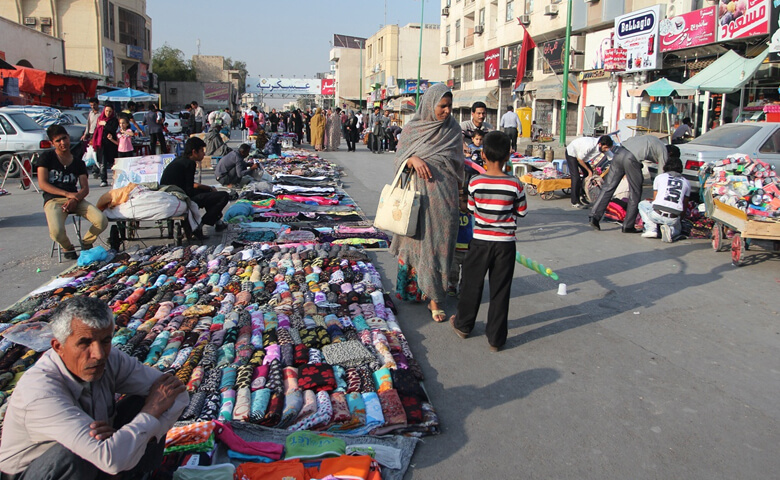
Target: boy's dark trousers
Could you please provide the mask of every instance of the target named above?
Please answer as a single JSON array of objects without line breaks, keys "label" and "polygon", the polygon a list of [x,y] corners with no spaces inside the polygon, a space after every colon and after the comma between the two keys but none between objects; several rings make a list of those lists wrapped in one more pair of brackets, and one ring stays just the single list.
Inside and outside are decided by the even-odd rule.
[{"label": "boy's dark trousers", "polygon": [[515,242],[495,242],[473,239],[470,244],[462,269],[462,285],[454,327],[463,332],[470,333],[474,328],[483,292],[485,274],[489,274],[490,298],[486,328],[486,335],[491,346],[500,347],[505,344],[508,330],[508,311],[515,260]]}]

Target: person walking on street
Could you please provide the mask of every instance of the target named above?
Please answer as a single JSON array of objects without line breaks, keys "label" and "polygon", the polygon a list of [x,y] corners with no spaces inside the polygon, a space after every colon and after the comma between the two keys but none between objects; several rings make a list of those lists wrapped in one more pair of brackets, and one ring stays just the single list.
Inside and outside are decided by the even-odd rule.
[{"label": "person walking on street", "polygon": [[520,125],[518,116],[513,112],[513,107],[509,105],[506,112],[502,117],[498,126],[509,136],[512,153],[513,152],[517,151],[517,145],[518,129]]},{"label": "person walking on street", "polygon": [[315,112],[310,121],[311,135],[311,143],[316,151],[323,151],[325,132],[325,118],[320,107],[318,107]]},{"label": "person walking on street", "polygon": [[100,186],[104,187],[108,186],[108,171],[113,167],[115,159],[118,154],[118,142],[111,141],[116,139],[117,131],[119,127],[118,119],[114,112],[114,107],[110,104],[106,104],[98,120],[98,125],[95,131],[92,141],[93,146],[98,154],[101,165],[101,182]]},{"label": "person walking on street", "polygon": [[581,137],[574,140],[566,147],[565,156],[571,176],[571,205],[575,208],[586,208],[587,201],[583,197],[583,179],[593,175],[593,171],[589,163],[593,161],[601,155],[606,153],[613,145],[613,141],[607,134],[597,139],[593,137]]},{"label": "person walking on street", "polygon": [[150,138],[150,147],[152,155],[156,155],[157,153],[156,147],[158,142],[160,145],[161,153],[168,153],[167,146],[163,131],[164,116],[161,111],[158,110],[156,104],[150,102],[148,106],[148,110],[144,115],[144,122],[147,134]]},{"label": "person walking on street", "polygon": [[357,124],[357,118],[354,111],[350,110],[346,124],[346,134],[345,136],[348,148],[348,152],[354,152],[356,147],[356,143],[358,135]]}]

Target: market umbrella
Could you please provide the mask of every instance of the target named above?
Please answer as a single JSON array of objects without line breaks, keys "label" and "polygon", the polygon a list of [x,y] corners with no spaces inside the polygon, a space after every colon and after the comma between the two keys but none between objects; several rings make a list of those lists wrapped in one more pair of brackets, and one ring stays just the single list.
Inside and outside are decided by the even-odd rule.
[{"label": "market umbrella", "polygon": [[[669,133],[668,141],[671,143],[671,125],[669,116],[670,110],[670,106],[667,99],[673,96],[688,96],[696,94],[696,89],[687,86],[680,83],[671,81],[665,78],[661,78],[655,81],[638,88],[628,90],[629,95],[636,97],[641,97],[646,94],[652,97],[660,97],[664,98],[664,110],[666,114],[667,126]],[[659,120],[659,130],[661,122]]]},{"label": "market umbrella", "polygon": [[149,101],[157,101],[159,97],[158,95],[136,90],[130,88],[126,88],[108,92],[104,94],[98,95],[98,100],[103,101],[123,102],[132,101],[140,102]]},{"label": "market umbrella", "polygon": [[15,67],[4,60],[2,59],[0,59],[0,69],[12,70],[16,70],[16,67]]}]

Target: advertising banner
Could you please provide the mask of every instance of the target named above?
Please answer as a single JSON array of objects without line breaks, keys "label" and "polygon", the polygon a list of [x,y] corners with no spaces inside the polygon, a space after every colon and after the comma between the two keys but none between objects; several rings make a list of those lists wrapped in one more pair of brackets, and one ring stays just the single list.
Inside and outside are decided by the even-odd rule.
[{"label": "advertising banner", "polygon": [[719,7],[718,41],[725,41],[767,34],[769,33],[769,2],[766,0],[744,0],[732,1],[725,3],[721,0]]},{"label": "advertising banner", "polygon": [[148,66],[143,63],[139,63],[138,67],[137,82],[138,87],[143,87],[149,79],[148,74]]},{"label": "advertising banner", "polygon": [[659,24],[660,46],[660,52],[674,51],[714,43],[716,39],[716,6],[711,6],[663,20]]},{"label": "advertising banner", "polygon": [[499,78],[500,60],[500,48],[496,48],[485,52],[484,57],[484,68],[485,66],[484,79],[487,80],[495,80]]},{"label": "advertising banner", "polygon": [[543,72],[548,74],[553,73],[559,74],[563,73],[565,60],[564,56],[565,50],[565,39],[557,39],[555,40],[546,42],[542,44],[543,54],[545,60],[543,66]]},{"label": "advertising banner", "polygon": [[331,96],[335,95],[335,79],[322,79],[321,85],[321,89],[322,95]]},{"label": "advertising banner", "polygon": [[127,49],[127,57],[136,59],[141,60],[143,59],[143,49],[140,47],[132,45],[126,45]]},{"label": "advertising banner", "polygon": [[771,10],[770,21],[770,31],[771,35],[769,49],[770,47],[769,62],[780,62],[780,0],[771,0],[770,3]]},{"label": "advertising banner", "polygon": [[113,50],[107,47],[103,47],[103,57],[104,63],[103,74],[109,78],[113,79],[115,74],[114,71],[114,57]]},{"label": "advertising banner", "polygon": [[210,105],[218,105],[227,106],[230,98],[230,83],[203,83],[204,95],[204,103]]},{"label": "advertising banner", "polygon": [[322,93],[322,79],[292,78],[267,78],[247,77],[246,93],[252,93],[269,95],[278,94],[309,95],[318,95]]},{"label": "advertising banner", "polygon": [[658,61],[658,48],[659,24],[662,17],[660,5],[656,5],[615,18],[615,27],[614,47],[627,49],[626,72],[633,72],[657,69],[661,67]]},{"label": "advertising banner", "polygon": [[585,63],[586,70],[599,70],[604,68],[604,58],[606,51],[612,47],[612,36],[613,28],[603,30],[586,34]]},{"label": "advertising banner", "polygon": [[[417,79],[406,79],[406,93],[412,94],[416,94],[417,90]],[[421,82],[421,86],[420,93],[422,94],[426,92],[430,84],[428,80],[422,78]]]}]

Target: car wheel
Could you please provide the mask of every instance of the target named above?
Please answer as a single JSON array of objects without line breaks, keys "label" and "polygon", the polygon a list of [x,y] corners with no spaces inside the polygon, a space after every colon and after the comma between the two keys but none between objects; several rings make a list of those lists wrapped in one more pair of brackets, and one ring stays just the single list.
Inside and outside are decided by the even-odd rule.
[{"label": "car wheel", "polygon": [[[4,176],[8,170],[8,178],[18,178],[20,174],[20,168],[18,163],[12,161],[13,155],[11,154],[6,154],[1,156],[0,157],[0,174]],[[10,172],[8,169],[10,168]]]}]

